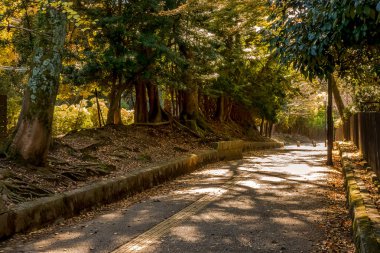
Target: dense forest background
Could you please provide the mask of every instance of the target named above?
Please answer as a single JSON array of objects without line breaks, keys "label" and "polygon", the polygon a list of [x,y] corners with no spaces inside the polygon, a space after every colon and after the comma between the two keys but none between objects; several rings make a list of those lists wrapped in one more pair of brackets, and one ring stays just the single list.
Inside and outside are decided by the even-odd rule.
[{"label": "dense forest background", "polygon": [[3,0],[0,7],[0,93],[8,97],[7,126],[9,137],[3,148],[7,155],[38,165],[44,164],[51,137],[61,136],[75,130],[101,127],[105,125],[175,123],[201,138],[214,131],[216,125],[235,124],[242,128],[254,138],[260,135],[270,137],[274,127],[280,132],[303,134],[315,139],[324,137],[326,123],[327,83],[331,83],[335,102],[335,126],[337,127],[355,111],[379,110],[379,36],[380,4],[373,0],[359,1],[332,1],[324,6],[316,0],[303,3],[298,1],[198,0],[120,0],[108,1],[76,0],[72,1],[44,0]]}]

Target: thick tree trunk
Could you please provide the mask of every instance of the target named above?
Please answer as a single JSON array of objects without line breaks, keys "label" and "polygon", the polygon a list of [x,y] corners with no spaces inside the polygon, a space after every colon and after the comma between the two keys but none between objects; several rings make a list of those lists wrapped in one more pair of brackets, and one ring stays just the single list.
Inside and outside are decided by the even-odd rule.
[{"label": "thick tree trunk", "polygon": [[148,91],[149,105],[149,115],[148,113],[149,122],[155,123],[160,122],[162,122],[163,116],[163,111],[161,107],[160,101],[158,88],[157,85],[155,85],[148,81],[146,85]]},{"label": "thick tree trunk", "polygon": [[332,99],[333,87],[332,89],[333,83],[333,78],[331,74],[328,78],[328,94],[327,113],[327,165],[333,165],[332,155],[333,143],[333,124],[332,105]]},{"label": "thick tree trunk", "polygon": [[118,86],[117,83],[116,77],[114,81],[113,80],[111,91],[109,95],[109,100],[110,104],[109,109],[107,116],[107,125],[122,125],[121,112],[121,98],[122,94],[125,90],[122,84],[122,79],[120,76],[118,79]]},{"label": "thick tree trunk", "polygon": [[182,93],[183,95],[183,103],[182,110],[180,116],[182,120],[196,120],[198,116],[198,88],[199,87],[195,86],[191,88],[189,88]]},{"label": "thick tree trunk", "polygon": [[[196,131],[198,131],[198,124],[205,126],[204,122],[200,118],[199,111],[198,88],[197,84],[193,81],[192,74],[189,68],[186,68],[183,73],[182,79],[187,88],[182,93],[182,106],[180,114],[180,118],[187,126]],[[188,49],[186,45],[182,44],[183,45],[179,45],[179,49],[183,56],[190,62],[192,61],[193,57],[192,50]]]},{"label": "thick tree trunk", "polygon": [[141,77],[138,77],[136,83],[135,82],[136,99],[134,115],[134,119],[135,123],[147,123],[148,121],[147,97],[146,90],[146,86],[144,80],[141,79]]},{"label": "thick tree trunk", "polygon": [[18,123],[11,142],[8,147],[7,152],[9,156],[37,166],[41,166],[45,164],[52,131],[52,122],[55,102],[59,86],[59,78],[62,66],[62,55],[66,33],[66,18],[64,14],[53,8],[47,8],[45,13],[38,13],[38,27],[45,32],[38,33],[35,42],[30,76],[27,87],[24,93],[23,104]]}]

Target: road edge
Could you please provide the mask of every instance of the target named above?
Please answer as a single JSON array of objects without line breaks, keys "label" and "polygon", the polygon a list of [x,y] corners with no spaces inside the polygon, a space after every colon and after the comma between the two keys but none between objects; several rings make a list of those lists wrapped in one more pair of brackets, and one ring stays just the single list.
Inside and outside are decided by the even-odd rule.
[{"label": "road edge", "polygon": [[224,160],[235,160],[243,158],[243,152],[264,149],[281,148],[285,144],[278,142],[247,142],[240,140],[224,141],[218,142],[213,145],[214,150],[206,150],[191,154],[162,163],[144,168],[140,168],[126,176],[109,179],[93,183],[84,187],[63,193],[50,196],[23,203],[10,210],[0,214],[0,240],[6,239],[17,233],[26,232],[36,230],[59,219],[72,217],[80,213],[93,207],[113,202],[132,195],[180,176],[191,172],[202,166]]},{"label": "road edge", "polygon": [[380,217],[379,213],[373,206],[364,193],[365,190],[361,189],[357,181],[354,171],[355,165],[350,158],[353,153],[352,151],[344,147],[343,142],[337,143],[339,151],[342,167],[342,171],[344,178],[347,201],[347,205],[349,209],[352,221],[353,237],[354,242],[357,252],[362,253],[375,253],[380,252],[380,230],[378,229],[380,226]]}]

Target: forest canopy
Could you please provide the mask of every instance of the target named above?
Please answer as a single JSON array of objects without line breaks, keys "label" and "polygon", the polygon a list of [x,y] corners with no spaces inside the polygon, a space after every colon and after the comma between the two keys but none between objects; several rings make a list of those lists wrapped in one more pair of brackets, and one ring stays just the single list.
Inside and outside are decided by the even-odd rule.
[{"label": "forest canopy", "polygon": [[275,1],[223,0],[146,0],[116,1],[62,0],[4,0],[0,5],[0,93],[8,95],[8,118],[9,144],[5,146],[7,155],[37,165],[44,165],[51,137],[64,134],[77,129],[126,124],[154,124],[174,121],[201,137],[212,130],[209,122],[235,122],[248,129],[263,130],[264,126],[271,129],[274,123],[287,131],[305,119],[308,126],[323,130],[326,94],[325,77],[335,75],[336,92],[344,97],[345,114],[367,109],[365,102],[379,99],[379,35],[380,5],[375,1],[330,1],[326,4],[316,1],[279,0]]}]

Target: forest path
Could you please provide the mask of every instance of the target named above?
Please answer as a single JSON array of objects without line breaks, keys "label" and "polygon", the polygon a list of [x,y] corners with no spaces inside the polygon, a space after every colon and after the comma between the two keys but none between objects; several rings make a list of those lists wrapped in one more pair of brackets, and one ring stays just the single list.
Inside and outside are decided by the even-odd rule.
[{"label": "forest path", "polygon": [[223,252],[319,252],[321,247],[317,245],[325,238],[322,222],[329,203],[327,197],[329,189],[327,178],[329,173],[333,173],[332,169],[325,166],[325,149],[322,143],[316,147],[306,146],[301,147],[289,146],[283,149],[247,153],[242,160],[213,164],[176,180],[170,184],[170,189],[160,192],[126,208],[119,208],[84,222],[55,228],[50,233],[19,244],[16,248],[7,249],[11,252]]}]

